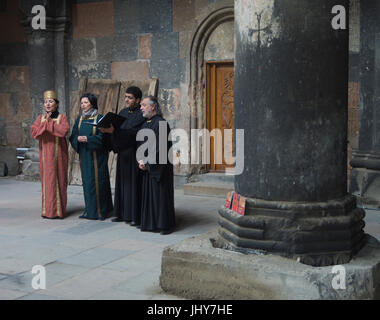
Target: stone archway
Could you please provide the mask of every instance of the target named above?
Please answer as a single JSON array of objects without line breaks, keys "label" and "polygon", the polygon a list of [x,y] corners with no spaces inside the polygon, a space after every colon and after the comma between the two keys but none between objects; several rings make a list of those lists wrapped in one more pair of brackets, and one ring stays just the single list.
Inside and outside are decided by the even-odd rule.
[{"label": "stone archway", "polygon": [[[226,6],[212,12],[203,20],[195,31],[191,45],[190,54],[190,71],[189,94],[190,120],[190,129],[201,129],[205,128],[204,103],[205,67],[204,54],[207,43],[211,35],[217,27],[226,22],[234,20],[234,6]],[[201,172],[203,168],[202,164],[197,165],[192,165],[192,173],[197,173]],[[201,147],[191,141],[191,145],[190,149],[194,148],[194,145],[198,147],[198,154],[202,154]]]}]

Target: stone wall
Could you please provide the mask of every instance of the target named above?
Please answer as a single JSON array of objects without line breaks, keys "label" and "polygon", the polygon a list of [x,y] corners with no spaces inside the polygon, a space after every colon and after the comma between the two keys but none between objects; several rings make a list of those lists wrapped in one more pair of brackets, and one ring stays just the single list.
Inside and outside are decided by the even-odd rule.
[{"label": "stone wall", "polygon": [[[234,0],[74,0],[72,4],[72,26],[67,38],[70,104],[61,108],[69,112],[73,99],[78,93],[79,79],[84,76],[95,79],[108,79],[123,80],[132,79],[143,80],[155,77],[159,79],[159,97],[165,117],[170,123],[172,128],[181,128],[189,132],[191,128],[199,128],[203,126],[204,101],[202,92],[204,83],[202,72],[203,64],[195,65],[192,61],[192,53],[197,50],[195,40],[206,41],[202,52],[197,52],[205,60],[234,60],[233,36],[233,17],[217,25],[210,23],[210,27],[215,28],[208,33],[199,29],[212,14],[226,8],[233,8]],[[7,12],[0,12],[0,28],[10,31],[0,33],[0,145],[14,147],[31,146],[29,127],[32,121],[31,101],[29,90],[29,71],[26,38],[21,24],[16,1],[7,0]],[[359,88],[358,84],[360,40],[360,0],[351,0],[350,21],[350,67],[349,104],[353,121],[350,127],[355,134],[355,116],[358,112]],[[181,164],[175,167],[176,175],[187,175],[192,170],[186,165]],[[194,67],[200,72],[199,80],[191,77]],[[355,137],[351,135],[350,144],[355,144]],[[204,33],[205,40],[199,32]]]},{"label": "stone wall", "polygon": [[[158,95],[165,118],[169,121],[172,128],[181,128],[190,131],[190,116],[188,90],[190,85],[190,54],[193,37],[200,23],[211,13],[226,6],[233,6],[233,0],[145,0],[77,1],[72,6],[73,24],[69,48],[70,82],[71,101],[77,93],[80,77],[85,76],[89,78],[123,80],[131,79],[144,80],[154,77],[159,78],[159,90]],[[207,48],[208,59],[233,60],[233,22],[223,24],[215,33],[215,36],[210,39],[210,44]],[[185,165],[178,165],[175,169],[176,174],[186,175],[190,169]]]},{"label": "stone wall", "polygon": [[26,50],[27,46],[23,28],[20,23],[17,1],[12,1],[8,0],[6,10],[0,13],[0,46],[0,161],[6,162],[10,175],[14,175],[18,173],[17,159],[14,148],[30,146],[31,141],[29,130],[31,122],[31,103],[29,91],[29,70]]}]

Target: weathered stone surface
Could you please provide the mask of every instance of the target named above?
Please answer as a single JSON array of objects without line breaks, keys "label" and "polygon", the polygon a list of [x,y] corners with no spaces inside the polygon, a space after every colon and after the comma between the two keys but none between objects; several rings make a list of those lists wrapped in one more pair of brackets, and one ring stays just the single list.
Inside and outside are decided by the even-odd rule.
[{"label": "weathered stone surface", "polygon": [[129,62],[113,62],[111,65],[111,71],[112,79],[117,80],[132,80],[130,79],[139,80],[146,80],[150,78],[149,71],[149,63],[145,61],[133,61]]},{"label": "weathered stone surface", "polygon": [[138,38],[136,34],[130,33],[125,32],[123,35],[116,35],[113,42],[114,42],[113,49],[113,61],[129,61],[136,60],[138,56]]},{"label": "weathered stone surface", "polygon": [[216,28],[211,35],[209,39],[205,48],[204,59],[207,61],[214,60],[218,61],[223,60],[234,60],[234,21],[228,21],[223,23]]},{"label": "weathered stone surface", "polygon": [[194,20],[195,16],[195,2],[197,1],[191,0],[187,1],[179,0],[173,0],[173,31],[178,32],[183,31],[187,31],[192,28],[195,22]]},{"label": "weathered stone surface", "polygon": [[379,170],[362,168],[352,168],[350,175],[350,179],[349,192],[356,196],[360,204],[364,205],[371,207],[379,208],[380,204],[379,196],[380,190],[380,174]]},{"label": "weathered stone surface", "polygon": [[115,10],[114,9],[115,30],[115,34],[123,34],[126,32],[131,32],[129,33],[135,32],[137,33],[141,31],[140,20],[141,22],[140,7],[140,0],[131,0],[127,1],[123,0],[114,0],[114,4]]},{"label": "weathered stone surface", "polygon": [[91,63],[87,64],[72,66],[71,67],[70,90],[70,91],[74,91],[78,90],[79,81],[81,77],[86,77],[89,79],[110,79],[111,75],[110,64],[108,63]]},{"label": "weathered stone surface", "polygon": [[8,170],[7,165],[4,161],[0,161],[0,177],[3,177],[8,175]]},{"label": "weathered stone surface", "polygon": [[40,178],[40,169],[39,162],[34,162],[31,160],[25,160],[23,161],[22,170],[22,174],[21,174],[16,177],[20,180],[33,181],[38,181]]},{"label": "weathered stone surface", "polygon": [[345,289],[333,289],[333,280],[337,275],[332,266],[324,267],[313,267],[285,258],[273,255],[253,254],[243,254],[216,248],[212,245],[217,236],[216,230],[205,234],[185,240],[178,244],[167,247],[163,250],[160,280],[160,285],[166,292],[190,299],[226,299],[285,300],[317,300],[380,299],[380,245],[376,239],[368,236],[369,242],[350,263],[342,265],[346,273],[345,280]]},{"label": "weathered stone surface", "polygon": [[114,34],[114,9],[112,1],[107,1],[103,2],[85,3],[78,4],[74,4],[72,9],[73,19],[73,39],[77,39],[95,37],[102,37],[112,35]]},{"label": "weathered stone surface", "polygon": [[350,52],[354,52],[359,53],[360,51],[360,0],[350,0],[349,14],[349,36],[350,34],[349,43],[349,48]]},{"label": "weathered stone surface", "polygon": [[90,38],[88,39],[79,39],[75,40],[75,38],[71,43],[70,54],[69,58],[71,63],[74,64],[80,64],[84,62],[93,62],[96,60],[97,56],[96,43],[96,39],[94,38]]},{"label": "weathered stone surface", "polygon": [[0,43],[8,43],[21,42],[25,42],[26,40],[23,28],[19,22],[20,17],[19,19],[18,1],[7,1],[7,10],[1,13],[0,28],[3,32],[0,33]]},{"label": "weathered stone surface", "polygon": [[27,66],[11,66],[8,70],[8,75],[9,87],[11,92],[19,92],[28,93],[29,91],[29,67]]},{"label": "weathered stone surface", "polygon": [[155,32],[172,32],[172,0],[139,0],[140,10],[140,20],[141,22],[140,31],[144,33]]},{"label": "weathered stone surface", "polygon": [[139,36],[139,58],[142,59],[150,59],[151,57],[151,47],[152,35],[150,34],[145,34],[147,35],[143,35]]},{"label": "weathered stone surface", "polygon": [[18,174],[20,170],[18,161],[17,157],[16,148],[10,147],[6,147],[0,146],[0,161],[4,162],[6,165],[8,169],[8,175],[13,176],[17,175]]},{"label": "weathered stone surface", "polygon": [[0,44],[0,65],[24,66],[28,64],[27,49],[27,44],[25,43],[11,43],[7,44]]}]

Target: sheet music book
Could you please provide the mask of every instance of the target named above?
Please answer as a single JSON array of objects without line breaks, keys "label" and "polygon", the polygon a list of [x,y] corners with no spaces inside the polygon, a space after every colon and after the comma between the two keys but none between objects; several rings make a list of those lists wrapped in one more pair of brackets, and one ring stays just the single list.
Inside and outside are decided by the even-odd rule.
[{"label": "sheet music book", "polygon": [[109,112],[101,118],[97,123],[87,122],[82,122],[89,125],[95,126],[99,128],[109,128],[111,124],[116,128],[119,128],[124,121],[126,120],[126,118],[117,114],[112,112]]}]

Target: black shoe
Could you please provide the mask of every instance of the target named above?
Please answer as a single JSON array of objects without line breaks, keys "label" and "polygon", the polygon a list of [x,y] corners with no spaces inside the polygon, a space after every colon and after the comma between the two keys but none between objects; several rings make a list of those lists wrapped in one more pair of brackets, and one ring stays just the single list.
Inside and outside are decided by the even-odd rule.
[{"label": "black shoe", "polygon": [[77,218],[83,219],[87,219],[87,217],[83,214],[81,215]]},{"label": "black shoe", "polygon": [[163,235],[167,235],[172,233],[173,231],[173,229],[164,229],[160,231],[160,234]]},{"label": "black shoe", "polygon": [[110,221],[115,222],[123,222],[123,220],[117,217],[115,218],[114,218]]},{"label": "black shoe", "polygon": [[101,216],[101,217],[98,218],[98,220],[103,221],[105,220],[105,218]]}]

